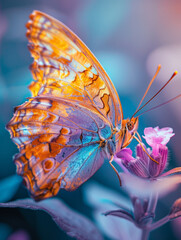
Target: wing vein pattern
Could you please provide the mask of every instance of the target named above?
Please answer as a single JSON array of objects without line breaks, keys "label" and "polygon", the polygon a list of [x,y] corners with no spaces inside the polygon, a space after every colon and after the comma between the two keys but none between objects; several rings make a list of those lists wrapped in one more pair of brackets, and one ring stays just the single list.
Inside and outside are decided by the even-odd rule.
[{"label": "wing vein pattern", "polygon": [[106,147],[106,141],[111,138],[114,142],[117,137],[113,133],[113,129],[121,129],[122,119],[122,107],[117,93],[110,79],[95,57],[80,39],[64,25],[55,19],[39,11],[35,11],[30,15],[30,19],[27,24],[27,36],[29,43],[29,49],[34,60],[30,67],[34,81],[28,86],[33,95],[23,104],[15,108],[15,112],[13,117],[7,126],[13,140],[18,146],[20,153],[16,154],[14,158],[17,168],[17,173],[23,177],[24,181],[32,196],[38,200],[56,195],[61,187],[70,191],[74,190],[93,175],[101,166],[105,159],[109,158]]}]

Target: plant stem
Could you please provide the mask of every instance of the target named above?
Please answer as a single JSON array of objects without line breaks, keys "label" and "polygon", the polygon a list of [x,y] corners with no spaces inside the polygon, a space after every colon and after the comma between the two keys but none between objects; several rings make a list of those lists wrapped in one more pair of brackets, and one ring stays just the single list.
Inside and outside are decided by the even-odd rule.
[{"label": "plant stem", "polygon": [[155,211],[157,204],[158,199],[158,195],[156,194],[152,195],[154,194],[151,194],[148,206],[147,211],[149,213],[155,213]]},{"label": "plant stem", "polygon": [[[149,203],[147,209],[147,214],[150,215],[148,214],[152,215],[153,214],[154,216],[155,210],[157,205],[158,195],[152,194],[150,196]],[[142,233],[141,240],[148,240],[150,232],[151,231],[149,227],[148,229],[148,225],[149,226],[152,224],[153,218],[150,217],[149,221],[146,223],[147,227],[142,229]]]},{"label": "plant stem", "polygon": [[141,240],[147,240],[149,236],[150,230],[146,229],[143,229],[141,237]]},{"label": "plant stem", "polygon": [[160,227],[165,224],[169,221],[170,221],[169,216],[167,216],[163,218],[156,222],[152,224],[150,229],[151,231]]}]

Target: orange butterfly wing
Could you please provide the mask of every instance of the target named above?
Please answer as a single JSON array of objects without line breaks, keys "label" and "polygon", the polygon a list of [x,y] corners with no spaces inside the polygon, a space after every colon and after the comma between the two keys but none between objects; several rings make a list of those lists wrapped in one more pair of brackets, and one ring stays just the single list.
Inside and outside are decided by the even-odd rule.
[{"label": "orange butterfly wing", "polygon": [[97,171],[107,157],[109,159],[104,140],[118,137],[113,134],[114,129],[120,130],[122,121],[122,110],[118,95],[111,81],[101,66],[93,55],[77,36],[61,23],[46,14],[36,11],[30,15],[30,20],[27,24],[27,36],[30,44],[29,48],[34,59],[31,69],[35,81],[29,86],[33,96],[29,101],[16,108],[14,116],[7,126],[10,132],[14,142],[19,146],[20,153],[15,156],[14,160],[17,167],[17,173],[22,175],[30,192],[35,199],[40,199],[50,197],[56,195],[59,189],[74,190],[78,187]]},{"label": "orange butterfly wing", "polygon": [[30,20],[27,24],[27,37],[30,43],[29,48],[34,59],[34,63],[32,64],[31,69],[35,81],[31,84],[30,89],[34,96],[39,95],[48,95],[50,94],[57,97],[76,101],[77,103],[92,107],[102,114],[112,123],[114,127],[120,127],[123,116],[122,115],[122,107],[117,93],[110,79],[102,67],[94,56],[81,40],[70,30],[60,22],[53,18],[43,13],[35,11],[30,16]]}]

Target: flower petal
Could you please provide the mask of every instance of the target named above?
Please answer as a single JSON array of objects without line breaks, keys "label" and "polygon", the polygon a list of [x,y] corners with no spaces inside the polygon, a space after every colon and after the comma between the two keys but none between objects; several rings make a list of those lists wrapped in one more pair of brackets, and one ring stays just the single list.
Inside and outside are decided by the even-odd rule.
[{"label": "flower petal", "polygon": [[24,199],[6,203],[0,203],[0,207],[8,207],[12,208],[19,207],[34,210],[42,210],[48,213],[60,228],[64,231],[70,236],[75,238],[79,240],[86,239],[92,240],[92,236],[94,236],[94,239],[98,240],[102,240],[102,237],[98,230],[90,220],[66,206],[63,202],[55,198],[53,199],[48,199],[38,202],[36,202],[32,199]]},{"label": "flower petal", "polygon": [[158,150],[158,152],[156,156],[154,156],[152,152],[151,157],[153,157],[159,164],[156,163],[150,159],[149,164],[149,169],[150,177],[156,177],[160,176],[160,175],[164,170],[166,166],[167,162],[168,154],[168,148],[166,146],[162,145],[161,145]]},{"label": "flower petal", "polygon": [[176,175],[164,177],[158,178],[160,179],[150,181],[150,180],[140,178],[133,175],[122,173],[119,174],[122,180],[122,185],[127,192],[138,197],[149,197],[151,193],[152,194],[158,194],[159,196],[163,196],[174,190],[174,189],[178,187],[178,183],[179,185],[181,182],[181,175]]},{"label": "flower petal", "polygon": [[149,127],[150,128],[145,128],[144,131],[145,136],[143,136],[148,144],[153,147],[156,145],[166,145],[169,141],[171,137],[175,135],[173,132],[173,129],[168,127],[159,129],[158,125],[157,127],[153,128]]},{"label": "flower petal", "polygon": [[158,127],[158,126],[154,128],[150,127],[144,129],[144,132],[145,136],[155,136],[156,135],[159,128]]},{"label": "flower petal", "polygon": [[132,150],[129,148],[125,148],[121,150],[117,153],[116,154],[117,158],[119,158],[123,160],[130,161],[135,158],[132,157]]},{"label": "flower petal", "polygon": [[157,134],[156,130],[154,128],[150,127],[146,128],[145,127],[144,132],[145,136],[142,137],[145,138],[145,139],[148,144],[148,145],[152,146],[154,144],[153,140],[153,136],[154,138]]},{"label": "flower petal", "polygon": [[12,175],[12,176],[6,178],[0,181],[0,202],[5,202],[10,200],[14,195],[18,189],[20,185],[21,181],[22,183],[22,178],[20,176],[16,175]]},{"label": "flower petal", "polygon": [[[148,171],[148,167],[147,167],[150,160],[149,158],[141,146],[138,143],[136,150],[137,154],[137,158],[133,158],[131,154],[132,154],[132,151],[129,149],[124,149],[120,151],[120,152],[115,155],[118,156],[114,158],[114,160],[126,173],[125,169],[127,170],[127,174],[129,172],[135,175],[140,177],[147,178],[150,176]],[[146,149],[146,146],[143,144],[144,149]],[[124,170],[123,168],[124,166]],[[118,158],[119,157],[121,158]]]}]

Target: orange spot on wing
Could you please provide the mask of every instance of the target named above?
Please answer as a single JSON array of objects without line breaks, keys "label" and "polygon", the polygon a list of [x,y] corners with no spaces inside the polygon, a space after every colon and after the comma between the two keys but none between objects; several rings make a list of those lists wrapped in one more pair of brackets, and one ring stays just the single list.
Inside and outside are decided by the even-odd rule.
[{"label": "orange spot on wing", "polygon": [[67,141],[66,137],[62,135],[60,135],[56,140],[56,142],[62,144],[62,145],[66,145]]},{"label": "orange spot on wing", "polygon": [[109,102],[109,96],[106,94],[105,93],[101,99],[103,103],[104,107],[103,107],[106,113],[106,114],[110,111]]},{"label": "orange spot on wing", "polygon": [[62,128],[60,132],[60,134],[66,135],[71,131],[67,128]]}]

